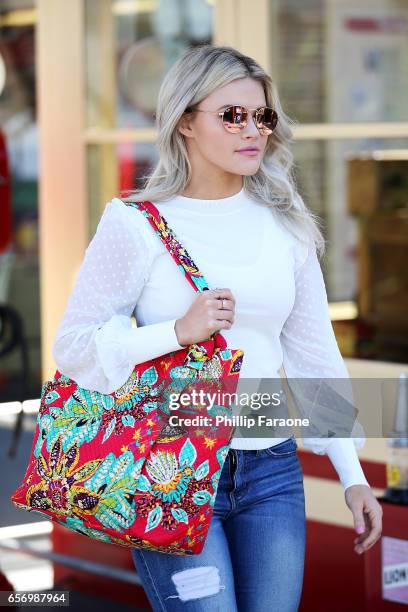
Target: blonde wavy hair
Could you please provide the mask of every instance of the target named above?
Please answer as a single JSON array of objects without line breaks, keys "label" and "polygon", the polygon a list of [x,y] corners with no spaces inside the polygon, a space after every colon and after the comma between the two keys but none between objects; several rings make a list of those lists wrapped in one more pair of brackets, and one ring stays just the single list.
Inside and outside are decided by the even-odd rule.
[{"label": "blonde wavy hair", "polygon": [[264,155],[259,168],[255,174],[243,177],[243,187],[249,196],[271,209],[277,220],[297,238],[307,244],[313,241],[320,256],[325,252],[325,241],[319,226],[322,222],[319,216],[308,209],[297,190],[293,170],[294,156],[290,149],[293,134],[290,126],[298,123],[283,112],[275,82],[254,59],[229,46],[217,46],[206,44],[187,49],[184,53],[171,67],[164,77],[159,92],[156,112],[157,142],[159,161],[149,176],[142,177],[146,179],[144,189],[121,191],[121,200],[129,202],[148,200],[154,202],[163,202],[183,192],[191,179],[192,172],[183,135],[177,129],[180,119],[187,108],[198,104],[215,90],[237,79],[249,77],[262,83],[267,105],[273,107],[278,114],[279,119],[276,130],[268,137]]}]

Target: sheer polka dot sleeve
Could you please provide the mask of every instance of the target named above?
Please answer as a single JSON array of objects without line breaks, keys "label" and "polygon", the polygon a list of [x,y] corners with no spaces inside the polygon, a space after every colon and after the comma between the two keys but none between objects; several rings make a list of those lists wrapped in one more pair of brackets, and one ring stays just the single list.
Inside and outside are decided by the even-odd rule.
[{"label": "sheer polka dot sleeve", "polygon": [[339,378],[348,376],[348,372],[338,347],[329,314],[327,294],[321,269],[315,246],[309,246],[307,257],[303,260],[303,255],[296,261],[304,262],[295,266],[295,278],[296,292],[294,306],[283,327],[281,337],[284,356],[284,367],[288,377],[335,377]]},{"label": "sheer polka dot sleeve", "polygon": [[[302,246],[296,254],[295,275],[296,294],[293,308],[282,329],[281,336],[284,369],[291,391],[295,390],[295,400],[302,417],[317,414],[315,406],[319,407],[321,417],[319,421],[312,416],[311,422],[319,428],[319,434],[329,433],[332,403],[326,408],[325,402],[317,404],[324,395],[320,392],[324,387],[325,395],[337,402],[340,410],[344,409],[348,419],[351,414],[355,420],[354,402],[351,382],[348,371],[339,349],[329,314],[327,293],[321,268],[315,247],[312,243],[309,247]],[[368,484],[362,471],[356,450],[364,445],[365,439],[363,428],[356,420],[348,438],[312,437],[303,437],[302,441],[304,446],[315,453],[328,455],[338,473],[344,488],[353,484]],[[347,421],[340,416],[336,422],[338,426],[346,425]],[[315,380],[306,382],[299,379],[310,378]]]},{"label": "sheer polka dot sleeve", "polygon": [[125,383],[136,364],[180,348],[174,328],[175,319],[141,327],[132,327],[131,316],[147,279],[152,261],[152,248],[137,223],[129,223],[128,210],[124,210],[123,204],[113,200],[106,205],[94,236],[88,246],[55,338],[52,354],[59,371],[73,379],[81,386],[104,393],[111,393]]}]

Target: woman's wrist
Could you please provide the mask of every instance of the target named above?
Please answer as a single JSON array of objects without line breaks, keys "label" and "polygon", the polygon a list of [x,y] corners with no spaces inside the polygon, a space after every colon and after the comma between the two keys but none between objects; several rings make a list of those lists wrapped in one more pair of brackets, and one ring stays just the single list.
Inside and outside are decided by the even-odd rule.
[{"label": "woman's wrist", "polygon": [[184,347],[188,346],[188,342],[185,342],[180,329],[180,319],[176,319],[174,326],[175,336],[176,334],[177,341],[181,347],[186,348]]}]

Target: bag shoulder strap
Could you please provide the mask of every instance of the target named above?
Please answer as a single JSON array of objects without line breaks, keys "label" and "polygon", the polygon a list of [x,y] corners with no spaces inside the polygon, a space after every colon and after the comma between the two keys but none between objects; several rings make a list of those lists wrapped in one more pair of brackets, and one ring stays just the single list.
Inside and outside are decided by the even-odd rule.
[{"label": "bag shoulder strap", "polygon": [[149,201],[137,202],[121,202],[134,208],[138,209],[147,220],[163,243],[180,270],[192,286],[195,291],[201,292],[210,288],[204,276],[200,271],[187,251],[178,240],[174,232],[169,226],[166,220],[153,203]]}]

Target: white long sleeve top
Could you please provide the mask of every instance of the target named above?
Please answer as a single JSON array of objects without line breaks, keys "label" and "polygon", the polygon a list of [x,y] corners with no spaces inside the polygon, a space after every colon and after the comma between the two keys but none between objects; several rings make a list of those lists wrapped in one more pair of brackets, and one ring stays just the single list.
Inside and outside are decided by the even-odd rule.
[{"label": "white long sleeve top", "polygon": [[[232,196],[216,200],[204,200],[178,195],[167,201],[155,204],[205,277],[210,287],[229,287],[236,300],[234,325],[228,330],[220,330],[230,347],[245,350],[240,379],[278,378],[282,364],[287,377],[349,378],[348,372],[339,350],[329,315],[327,297],[323,276],[314,245],[308,246],[300,242],[281,224],[267,207],[251,198],[243,189]],[[56,335],[52,353],[58,370],[86,388],[109,394],[124,384],[137,364],[180,348],[174,328],[176,320],[184,315],[196,294],[148,222],[139,211],[115,198],[106,204],[95,234],[87,248]],[[364,437],[355,438],[303,438],[303,446],[316,453],[328,455],[345,489],[354,484],[368,484],[361,467],[356,450],[364,444]],[[288,438],[240,438],[238,427],[231,442],[231,448],[252,449],[267,448]],[[131,316],[136,318],[137,326],[132,325]]]}]

